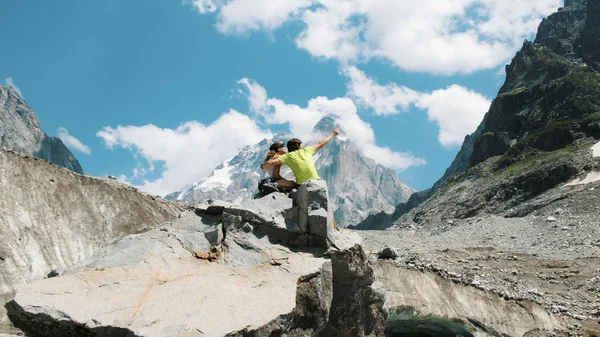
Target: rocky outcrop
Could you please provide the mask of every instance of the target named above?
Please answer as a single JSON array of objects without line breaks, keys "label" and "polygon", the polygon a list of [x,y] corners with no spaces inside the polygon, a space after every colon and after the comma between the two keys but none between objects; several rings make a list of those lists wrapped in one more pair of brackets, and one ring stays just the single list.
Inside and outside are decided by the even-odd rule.
[{"label": "rocky outcrop", "polygon": [[375,283],[375,275],[372,267],[366,263],[366,255],[361,246],[356,245],[350,249],[332,252],[333,288],[334,289],[328,324],[318,336],[383,336],[388,314],[384,307],[385,299],[384,292],[380,285]]},{"label": "rocky outcrop", "polygon": [[[283,194],[277,193],[238,206],[221,202],[205,203],[178,218],[143,234],[129,236],[115,244],[100,250],[93,256],[72,267],[56,272],[57,276],[24,287],[7,306],[12,321],[27,334],[33,336],[164,336],[168,335],[189,336],[340,336],[383,336],[387,314],[384,308],[384,296],[374,284],[374,273],[356,235],[352,233],[334,233],[312,227],[310,217],[304,231],[298,224],[298,207]],[[306,205],[316,205],[322,193],[313,185]],[[330,250],[320,246],[322,232],[328,237]]]},{"label": "rocky outcrop", "polygon": [[[328,183],[333,213],[339,226],[346,227],[356,225],[370,215],[382,212],[388,214],[393,212],[395,205],[407,201],[414,190],[403,183],[394,171],[377,164],[372,160],[362,155],[351,139],[337,137],[314,156],[315,164],[320,177]],[[266,139],[255,145],[245,147],[235,156],[217,167],[210,176],[167,196],[166,199],[183,201],[193,204],[206,199],[214,199],[235,202],[252,199],[257,190],[257,184],[261,176],[260,166],[271,143],[278,141],[285,142],[292,137],[286,134],[278,134],[272,139]],[[326,117],[314,126],[314,139],[319,139],[332,131],[337,125],[331,117]],[[289,169],[282,167],[282,176],[293,179],[293,175]]]},{"label": "rocky outcrop", "polygon": [[10,86],[0,86],[0,147],[5,147],[13,150],[19,153],[40,158],[78,173],[83,173],[82,167],[74,156],[66,147],[60,139],[54,137],[50,137],[42,131],[39,121],[32,108],[28,106],[24,99]]},{"label": "rocky outcrop", "polygon": [[[45,277],[54,269],[67,267],[91,255],[97,250],[130,234],[144,232],[167,220],[178,216],[183,208],[177,204],[137,191],[132,187],[111,179],[100,179],[81,175],[33,157],[27,157],[5,149],[0,149],[0,259],[0,297],[3,303],[11,299],[18,287]],[[0,310],[0,331],[7,331],[7,320],[2,306]]]},{"label": "rocky outcrop", "polygon": [[567,2],[565,7],[551,15],[540,24],[535,42],[526,42],[506,69],[506,81],[490,108],[483,125],[482,135],[475,140],[474,149],[469,163],[473,166],[491,157],[504,154],[515,162],[519,155],[533,149],[540,151],[552,151],[564,148],[572,144],[575,140],[590,137],[600,138],[600,131],[594,125],[600,121],[600,91],[598,87],[600,76],[595,68],[595,53],[598,49],[597,38],[589,37],[600,29],[597,18],[600,14],[599,0],[579,0]]}]

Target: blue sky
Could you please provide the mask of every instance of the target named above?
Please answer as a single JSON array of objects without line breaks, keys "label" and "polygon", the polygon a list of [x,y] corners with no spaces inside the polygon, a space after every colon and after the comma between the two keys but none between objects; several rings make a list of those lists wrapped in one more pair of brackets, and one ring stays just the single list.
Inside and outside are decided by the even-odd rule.
[{"label": "blue sky", "polygon": [[19,88],[27,102],[33,107],[48,135],[60,136],[76,155],[88,175],[115,175],[147,191],[163,195],[209,174],[220,162],[236,154],[240,148],[284,129],[305,138],[312,124],[326,113],[337,117],[351,138],[362,144],[361,151],[383,165],[395,169],[405,182],[416,189],[427,188],[440,177],[456,155],[464,136],[475,129],[504,80],[503,69],[526,38],[532,39],[541,19],[563,5],[560,0],[352,0],[190,0],[16,1],[8,0],[0,14],[4,50],[0,51],[0,80]]}]

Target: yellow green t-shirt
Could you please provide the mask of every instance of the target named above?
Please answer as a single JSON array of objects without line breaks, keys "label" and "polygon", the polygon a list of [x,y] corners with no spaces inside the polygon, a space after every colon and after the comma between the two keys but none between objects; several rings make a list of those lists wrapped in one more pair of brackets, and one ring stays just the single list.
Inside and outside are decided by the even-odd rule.
[{"label": "yellow green t-shirt", "polygon": [[312,157],[315,152],[314,146],[310,146],[283,155],[279,157],[280,164],[289,166],[296,178],[296,183],[301,184],[308,180],[315,179],[320,179],[313,162]]}]

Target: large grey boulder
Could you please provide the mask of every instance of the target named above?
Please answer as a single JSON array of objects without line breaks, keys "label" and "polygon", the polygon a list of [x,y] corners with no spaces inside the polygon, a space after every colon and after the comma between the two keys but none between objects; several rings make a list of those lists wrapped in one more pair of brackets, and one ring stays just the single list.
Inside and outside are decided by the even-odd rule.
[{"label": "large grey boulder", "polygon": [[291,232],[304,232],[298,224],[298,209],[293,206],[293,200],[289,198],[283,193],[272,193],[260,199],[248,201],[242,205],[234,205],[225,209],[224,212],[242,217],[242,221],[252,223],[267,223],[272,227],[290,231]]},{"label": "large grey boulder", "polygon": [[[105,336],[272,336],[277,330],[292,336],[318,335],[330,324],[331,308],[363,306],[355,301],[368,298],[348,296],[347,277],[354,277],[352,291],[363,292],[362,288],[370,286],[372,272],[360,246],[353,247],[350,254],[329,252],[333,259],[329,263],[324,249],[316,247],[293,247],[271,242],[269,235],[262,235],[262,228],[278,226],[267,216],[259,217],[261,206],[283,204],[276,196],[272,201],[263,200],[264,204],[252,203],[245,210],[242,205],[224,208],[221,214],[200,214],[189,212],[148,232],[129,236],[117,243],[100,250],[97,254],[66,270],[61,275],[31,284],[18,293],[8,307],[10,317],[16,325],[28,334],[42,337]],[[355,322],[348,321],[356,331],[371,330],[370,320],[359,319]],[[375,305],[383,306],[383,302],[371,301]],[[344,268],[343,263],[354,263]]]},{"label": "large grey boulder", "polygon": [[[334,220],[329,202],[327,183],[323,180],[311,180],[300,185],[294,199],[283,193],[272,193],[259,199],[250,200],[241,204],[233,204],[211,201],[201,202],[195,212],[201,214],[214,214],[223,213],[223,222],[230,228],[237,228],[244,224],[251,225],[261,225],[257,228],[261,230],[273,240],[288,244],[301,246],[312,245],[327,248],[333,245]],[[350,242],[358,242],[354,236]],[[346,237],[340,237],[341,241]]]},{"label": "large grey boulder", "polygon": [[360,245],[356,245],[348,249],[332,252],[333,295],[328,324],[318,336],[383,336],[388,313],[384,306],[385,300],[385,292],[380,284],[376,283],[374,270],[367,261],[366,254]]},{"label": "large grey boulder", "polygon": [[388,315],[384,305],[385,294],[381,291],[381,287],[374,283],[374,272],[366,257],[365,253],[360,245],[356,245],[345,250],[331,254],[331,260],[324,264],[320,271],[303,277],[298,280],[298,286],[296,296],[296,307],[290,314],[281,316],[261,327],[256,329],[248,328],[226,335],[230,337],[260,337],[283,336],[295,337],[312,336],[318,337],[339,336],[384,336],[385,323]]},{"label": "large grey boulder", "polygon": [[298,221],[301,229],[308,233],[325,237],[333,230],[333,224],[334,220],[330,215],[330,206],[327,183],[323,180],[310,180],[298,186],[297,201],[299,208]]}]

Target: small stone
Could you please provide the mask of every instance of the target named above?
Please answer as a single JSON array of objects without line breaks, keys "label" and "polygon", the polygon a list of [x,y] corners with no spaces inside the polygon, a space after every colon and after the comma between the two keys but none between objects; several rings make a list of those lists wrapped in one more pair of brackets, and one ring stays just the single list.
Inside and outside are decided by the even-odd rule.
[{"label": "small stone", "polygon": [[450,225],[454,224],[454,222],[451,218],[450,220],[447,220],[447,224],[451,224]]},{"label": "small stone", "polygon": [[518,274],[517,270],[512,270],[511,273],[513,275],[517,275]]},{"label": "small stone", "polygon": [[397,251],[393,248],[389,247],[385,247],[378,253],[378,257],[381,259],[396,259],[398,256]]},{"label": "small stone", "polygon": [[554,222],[558,220],[556,218],[552,216],[548,216],[546,220],[546,221],[550,222]]},{"label": "small stone", "polygon": [[564,211],[564,210],[560,208],[557,208],[554,213],[554,214],[559,215],[565,212]]},{"label": "small stone", "polygon": [[553,309],[555,309],[557,311],[564,312],[568,312],[568,308],[567,308],[564,306],[559,305],[555,305]]},{"label": "small stone", "polygon": [[533,289],[529,289],[528,292],[529,293],[533,295],[538,296],[540,297],[544,295],[542,291],[541,293],[537,288],[531,288]]}]

